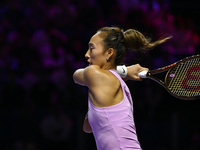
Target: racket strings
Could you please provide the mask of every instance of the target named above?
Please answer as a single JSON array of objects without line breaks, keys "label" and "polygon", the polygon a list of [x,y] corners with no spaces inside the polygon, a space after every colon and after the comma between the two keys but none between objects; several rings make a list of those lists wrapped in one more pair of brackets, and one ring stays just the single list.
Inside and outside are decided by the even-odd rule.
[{"label": "racket strings", "polygon": [[199,96],[200,94],[200,58],[195,58],[182,63],[173,68],[168,74],[167,78],[166,79],[166,83],[169,90],[174,94],[185,97],[192,97]]}]

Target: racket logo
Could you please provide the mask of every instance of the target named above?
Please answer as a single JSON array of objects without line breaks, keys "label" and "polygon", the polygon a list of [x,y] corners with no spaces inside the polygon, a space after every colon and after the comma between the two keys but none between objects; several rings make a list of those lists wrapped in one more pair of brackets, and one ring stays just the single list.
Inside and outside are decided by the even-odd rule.
[{"label": "racket logo", "polygon": [[123,68],[123,73],[125,73],[125,71],[123,67],[122,70]]},{"label": "racket logo", "polygon": [[[186,75],[186,77],[183,81],[182,84],[182,88],[186,90],[187,91],[199,91],[200,89],[200,74],[199,76],[200,72],[200,66],[195,66],[191,67],[188,71]],[[195,74],[196,72],[196,76]]]},{"label": "racket logo", "polygon": [[172,78],[175,77],[175,74],[170,74],[171,79]]}]

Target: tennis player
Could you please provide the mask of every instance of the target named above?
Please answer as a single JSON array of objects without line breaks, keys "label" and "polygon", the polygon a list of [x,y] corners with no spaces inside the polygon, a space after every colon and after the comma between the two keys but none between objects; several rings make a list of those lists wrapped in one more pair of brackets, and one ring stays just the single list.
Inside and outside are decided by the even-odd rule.
[{"label": "tennis player", "polygon": [[128,79],[135,80],[141,80],[137,73],[149,69],[142,67],[138,64],[127,67],[118,65],[122,63],[128,49],[135,51],[139,50],[146,51],[166,41],[166,39],[159,40],[153,43],[137,30],[131,29],[124,31],[117,27],[103,27],[96,32],[91,38],[89,44],[89,48],[85,55],[88,62],[89,66],[85,68],[76,70],[73,76],[75,83],[83,86],[87,86],[89,90],[88,105],[88,112],[85,118],[83,128],[85,132],[94,134],[95,139],[98,150],[142,150],[139,142],[137,136],[133,113],[133,101],[129,89],[124,81]]}]

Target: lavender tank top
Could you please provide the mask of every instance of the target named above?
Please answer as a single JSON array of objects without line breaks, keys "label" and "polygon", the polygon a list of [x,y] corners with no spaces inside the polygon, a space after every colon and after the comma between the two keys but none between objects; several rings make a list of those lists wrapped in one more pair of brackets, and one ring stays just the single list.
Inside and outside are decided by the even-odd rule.
[{"label": "lavender tank top", "polygon": [[141,147],[137,137],[135,123],[134,124],[133,111],[133,107],[132,98],[129,89],[126,84],[121,78],[116,71],[112,70],[108,70],[112,73],[118,78],[121,84],[121,89],[122,87],[124,97],[122,101],[119,103],[115,105],[107,107],[98,107],[94,106],[89,97],[88,100],[88,116],[89,122],[92,128],[98,150],[141,150]]}]

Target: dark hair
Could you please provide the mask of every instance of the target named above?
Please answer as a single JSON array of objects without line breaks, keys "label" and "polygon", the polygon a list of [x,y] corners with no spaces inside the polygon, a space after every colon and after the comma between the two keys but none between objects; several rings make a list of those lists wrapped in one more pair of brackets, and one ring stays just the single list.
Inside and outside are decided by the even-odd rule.
[{"label": "dark hair", "polygon": [[171,38],[172,37],[169,37],[153,42],[152,43],[150,38],[146,38],[143,34],[138,31],[133,29],[129,29],[124,32],[122,28],[121,30],[119,27],[104,27],[100,29],[96,32],[100,32],[100,36],[103,38],[103,42],[104,50],[109,50],[107,49],[112,48],[116,50],[115,63],[117,65],[119,65],[123,61],[126,54],[128,50],[129,49],[133,51],[140,51],[145,52],[149,50]]}]

